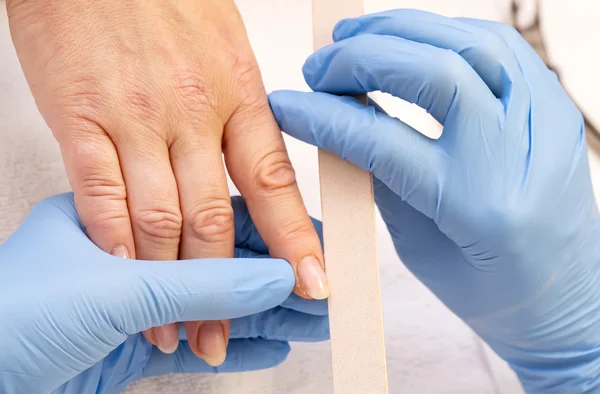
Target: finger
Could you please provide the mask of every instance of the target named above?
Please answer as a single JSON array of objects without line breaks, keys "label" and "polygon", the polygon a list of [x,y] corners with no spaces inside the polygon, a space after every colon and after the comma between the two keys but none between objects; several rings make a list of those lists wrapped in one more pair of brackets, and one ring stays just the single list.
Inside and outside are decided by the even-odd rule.
[{"label": "finger", "polygon": [[154,349],[143,373],[144,377],[158,376],[173,373],[226,373],[251,371],[271,368],[277,366],[285,360],[290,350],[289,345],[285,342],[254,339],[237,339],[231,341],[227,349],[227,357],[223,364],[217,367],[211,366],[204,361],[197,358],[187,342],[182,342],[179,348],[175,354],[167,355]]},{"label": "finger", "polygon": [[232,257],[233,253],[235,236],[233,218],[233,213],[221,151],[221,140],[213,136],[212,129],[219,129],[218,136],[223,126],[216,122],[206,125],[207,130],[198,130],[194,132],[184,133],[173,144],[170,149],[172,167],[175,174],[180,195],[181,209],[183,213],[183,227],[179,255],[181,259],[220,257]]},{"label": "finger", "polygon": [[[353,95],[377,91],[383,91],[415,104],[428,111],[440,124],[445,124],[448,116],[453,120],[471,116],[475,112],[481,116],[503,118],[503,107],[481,79],[463,58],[454,52],[392,36],[360,35],[331,45],[312,55],[305,64],[303,70],[307,82],[313,90],[337,94]],[[475,130],[475,128],[462,128],[462,131]]]},{"label": "finger", "polygon": [[120,254],[120,257],[135,258],[134,242],[127,204],[127,194],[116,149],[105,131],[93,123],[83,120],[73,120],[63,126],[64,132],[57,134],[69,180],[74,192],[76,205],[79,216],[88,236],[99,248],[108,253]]},{"label": "finger", "polygon": [[[236,256],[251,257],[269,253],[268,248],[256,228],[243,198],[239,196],[235,196],[231,199],[234,215],[236,245]],[[327,315],[328,311],[327,300],[313,300],[302,298],[293,294],[281,305],[284,307],[306,313],[317,315]],[[316,219],[311,218],[314,227],[322,244],[322,222]],[[265,255],[261,257],[269,257]]]},{"label": "finger", "polygon": [[391,187],[401,198],[426,215],[433,218],[437,211],[438,197],[442,189],[446,172],[453,164],[441,147],[409,126],[399,120],[377,112],[373,107],[366,106],[355,99],[347,97],[338,97],[322,93],[307,93],[287,91],[278,91],[270,94],[269,98],[273,112],[282,130],[296,138],[329,151],[372,173]]},{"label": "finger", "polygon": [[303,203],[281,133],[270,110],[265,96],[264,102],[239,109],[227,123],[225,132],[224,149],[227,166],[232,179],[244,197],[255,224],[269,249],[271,256],[284,258],[291,263],[298,277],[295,293],[306,298],[323,299],[329,295],[329,285],[323,269],[324,263],[321,243]]},{"label": "finger", "polygon": [[[245,201],[241,196],[233,196],[231,199],[231,203],[234,215],[235,235],[235,247],[243,249],[248,249],[258,253],[267,254],[269,251],[267,246],[261,236],[252,219]],[[322,244],[322,222],[311,217],[312,223],[319,238]]]},{"label": "finger", "polygon": [[490,32],[454,19],[420,10],[400,9],[340,21],[334,30],[334,39],[337,41],[364,34],[375,34],[399,37],[419,43],[427,44],[444,49],[448,49],[462,56],[472,67],[495,95],[500,98],[505,98],[509,96],[514,88],[519,88],[523,79],[519,65],[509,47]]},{"label": "finger", "polygon": [[329,339],[329,323],[328,316],[321,316],[308,314],[280,307],[277,307],[261,313],[245,317],[232,320],[231,333],[231,338],[256,338],[272,340],[296,342],[314,342],[325,341]]},{"label": "finger", "polygon": [[[124,140],[116,142],[122,162],[123,171],[128,191],[128,205],[132,221],[135,244],[136,258],[143,260],[177,260],[182,222],[182,217],[179,206],[178,190],[170,163],[167,145],[161,139],[145,138],[141,141],[141,136],[145,136],[149,133],[133,131],[125,134]],[[164,327],[157,327],[144,334],[149,341],[168,353],[174,352],[178,344],[177,337],[177,324],[172,324]]]},{"label": "finger", "polygon": [[[570,128],[572,124],[583,124],[580,112],[563,88],[556,74],[550,70],[529,43],[511,26],[497,22],[460,18],[461,22],[475,29],[479,29],[495,36],[514,52],[514,56],[518,61],[525,81],[524,86],[525,91],[522,97],[514,96],[507,112],[507,116],[504,126],[504,146],[513,147],[505,153],[507,166],[513,163],[533,163],[546,157],[554,157],[557,161],[566,154],[570,157],[585,155],[585,127],[579,128],[579,133],[561,134],[563,144],[555,144],[557,134],[551,135],[553,131],[557,133]],[[527,174],[528,183],[536,181],[546,182],[546,173],[542,167],[532,167]],[[532,114],[540,113],[543,109],[547,113],[561,113],[574,115],[557,118],[553,116],[535,116],[535,128],[532,124]],[[569,146],[575,150],[566,151],[564,146]],[[523,133],[522,130],[530,130],[530,133]],[[528,92],[535,92],[534,96]],[[552,100],[546,99],[552,96]]]},{"label": "finger", "polygon": [[507,48],[513,53],[513,58],[517,58],[524,81],[535,89],[536,87],[543,88],[547,88],[551,86],[562,94],[563,89],[555,73],[551,71],[532,47],[514,27],[499,22],[480,20],[468,18],[454,18],[458,21],[473,29],[488,35],[492,35],[498,40],[502,41]]},{"label": "finger", "polygon": [[[284,341],[307,342],[314,342],[325,341],[329,339],[329,321],[327,315],[319,315],[302,312],[281,307],[277,307],[253,315],[241,317],[231,320],[231,339],[263,339]],[[179,340],[188,340],[187,334],[185,330],[179,329]],[[307,300],[316,303],[323,300]],[[299,297],[292,294],[295,297]]]},{"label": "finger", "polygon": [[292,293],[281,305],[281,307],[304,313],[314,315],[320,316],[324,316],[328,315],[328,304],[327,300],[308,300],[300,297]]},{"label": "finger", "polygon": [[104,297],[107,303],[105,310],[109,311],[113,325],[123,332],[132,335],[147,329],[181,321],[212,321],[228,319],[255,314],[272,308],[282,303],[290,294],[294,285],[294,275],[288,263],[284,260],[270,259],[204,259],[166,262],[136,261],[132,260],[120,261],[108,255],[102,262],[114,278],[115,297]]},{"label": "finger", "polygon": [[[202,123],[200,129],[193,130],[191,124],[188,132],[183,132],[170,148],[171,160],[179,189],[181,207],[183,214],[183,227],[179,255],[181,259],[222,257],[220,258],[234,257],[234,235],[233,215],[222,156],[220,136],[222,132],[222,125],[217,118],[208,116]],[[210,364],[216,366],[224,361],[228,337],[229,321],[222,322],[189,322],[183,323],[188,334],[190,348],[200,357]]]}]

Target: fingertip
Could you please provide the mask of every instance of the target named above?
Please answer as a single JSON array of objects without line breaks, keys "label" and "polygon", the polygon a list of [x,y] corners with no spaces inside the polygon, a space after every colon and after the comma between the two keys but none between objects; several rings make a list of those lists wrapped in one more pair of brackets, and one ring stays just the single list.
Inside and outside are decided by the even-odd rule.
[{"label": "fingertip", "polygon": [[318,90],[318,84],[323,78],[327,69],[328,64],[323,64],[326,49],[321,50],[316,52],[310,55],[306,60],[302,68],[302,72],[305,80],[309,87],[314,91]]},{"label": "fingertip", "polygon": [[228,350],[228,356],[222,368],[237,368],[238,370],[253,371],[272,368],[277,366],[286,360],[290,352],[291,348],[287,342],[256,339],[247,339],[243,340],[232,340]]},{"label": "fingertip", "polygon": [[360,31],[361,25],[360,21],[356,18],[344,18],[337,23],[334,28],[332,36],[334,41],[335,42],[351,37],[355,35]]},{"label": "fingertip", "polygon": [[270,366],[266,366],[265,368],[269,368],[274,367],[284,362],[287,358],[291,350],[291,347],[288,342],[275,341],[271,341],[273,350],[270,354],[272,355]]},{"label": "fingertip", "polygon": [[268,95],[268,99],[271,110],[272,111],[280,129],[282,128],[281,121],[283,116],[281,116],[287,101],[290,99],[290,92],[292,91],[286,90],[278,90],[272,92]]},{"label": "fingertip", "polygon": [[278,298],[282,296],[282,301],[273,306],[278,305],[287,299],[294,289],[295,283],[295,277],[293,269],[289,262],[283,259],[262,259],[264,262],[266,271],[276,271],[276,275],[273,276],[278,279],[274,281],[272,280],[267,281],[267,285],[277,294]]},{"label": "fingertip", "polygon": [[224,362],[220,367],[216,368],[216,372],[224,372],[253,371],[272,368],[277,366],[287,359],[291,349],[290,345],[286,342],[281,341],[258,339],[240,339],[236,340],[232,340],[227,350],[227,357]]},{"label": "fingertip", "polygon": [[313,122],[318,118],[312,116],[312,108],[314,101],[309,100],[312,98],[316,101],[319,101],[319,93],[312,93],[293,91],[280,91],[271,93],[269,97],[272,111],[280,129],[295,138],[313,145],[315,144],[312,128]]},{"label": "fingertip", "polygon": [[[270,93],[268,96],[269,103],[272,111],[273,112],[277,111],[280,112],[288,106],[294,100],[296,95],[301,92],[289,90],[278,90]],[[279,121],[276,114],[274,114],[277,121]]]},{"label": "fingertip", "polygon": [[322,265],[318,258],[314,256],[308,256],[301,259],[296,268],[297,272],[297,279],[300,296],[306,295],[316,300],[321,300],[325,299],[329,296],[330,290],[328,279],[325,273]]}]

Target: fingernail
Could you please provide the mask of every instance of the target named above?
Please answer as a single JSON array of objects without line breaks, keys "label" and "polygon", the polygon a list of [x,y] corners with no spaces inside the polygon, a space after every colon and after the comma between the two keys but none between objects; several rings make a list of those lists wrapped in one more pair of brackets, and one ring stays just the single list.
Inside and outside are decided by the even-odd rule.
[{"label": "fingernail", "polygon": [[157,348],[166,354],[170,354],[174,353],[177,349],[179,344],[179,334],[178,329],[176,324],[169,324],[164,326],[153,328],[154,332],[154,336]]},{"label": "fingernail", "polygon": [[129,259],[129,255],[128,250],[126,246],[121,244],[122,245],[115,246],[110,253],[111,255],[122,258],[127,259]]},{"label": "fingernail", "polygon": [[214,367],[221,365],[225,361],[226,355],[226,347],[223,327],[220,321],[209,321],[202,324],[198,333],[198,341],[199,351],[202,355],[206,363]]},{"label": "fingernail", "polygon": [[302,290],[311,297],[315,299],[324,299],[328,297],[330,291],[327,277],[317,258],[313,256],[307,256],[300,261],[297,267],[297,273],[299,280],[299,284]]}]

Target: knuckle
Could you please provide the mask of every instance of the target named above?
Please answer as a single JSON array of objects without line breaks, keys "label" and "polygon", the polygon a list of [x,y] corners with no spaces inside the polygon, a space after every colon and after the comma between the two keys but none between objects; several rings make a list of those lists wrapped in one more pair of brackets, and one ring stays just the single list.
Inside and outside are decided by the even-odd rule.
[{"label": "knuckle", "polygon": [[484,34],[480,39],[479,47],[482,52],[489,58],[496,58],[506,54],[508,49],[507,45],[503,42],[501,38],[493,34]]},{"label": "knuckle", "polygon": [[132,220],[136,229],[140,232],[143,237],[154,239],[168,241],[178,240],[180,238],[182,225],[182,217],[179,209],[174,207],[168,208],[164,207],[160,209],[142,210],[132,213]]},{"label": "knuckle", "polygon": [[275,195],[284,194],[292,192],[296,182],[296,175],[293,167],[284,148],[280,148],[269,152],[260,159],[259,159],[252,172],[258,190],[263,194],[270,197]]},{"label": "knuckle", "polygon": [[474,226],[474,230],[486,238],[495,240],[505,246],[516,245],[521,242],[517,239],[523,233],[523,229],[535,222],[530,213],[534,211],[529,209],[520,202],[509,203],[507,198],[504,199],[493,197],[472,206],[470,210],[470,221]]},{"label": "knuckle", "polygon": [[313,235],[314,233],[314,228],[311,222],[306,220],[298,219],[290,220],[282,225],[281,230],[278,231],[278,235],[279,241],[277,244],[286,245],[287,243],[305,239]]},{"label": "knuckle", "polygon": [[68,154],[70,158],[76,165],[75,186],[76,195],[83,197],[83,198],[122,201],[127,198],[126,186],[120,173],[119,167],[115,165],[114,151],[111,155],[110,148],[100,143],[91,135],[87,135],[86,138],[79,138],[72,134]]},{"label": "knuckle", "polygon": [[85,198],[99,198],[105,200],[117,200],[122,201],[127,198],[126,186],[117,174],[112,174],[110,170],[100,162],[94,162],[94,160],[86,162],[79,162],[84,171],[77,188],[78,194]]},{"label": "knuckle", "polygon": [[152,97],[150,93],[146,91],[142,88],[135,88],[131,89],[127,89],[124,93],[124,101],[129,108],[141,114],[145,115],[152,114],[156,113],[157,109],[157,105],[155,101]]},{"label": "knuckle", "polygon": [[511,54],[510,50],[506,43],[498,36],[492,33],[488,33],[482,35],[474,45],[469,49],[481,55],[484,59],[488,59],[497,63],[503,63],[503,61],[510,58]]},{"label": "knuckle", "polygon": [[251,51],[241,51],[233,54],[232,59],[232,74],[239,87],[252,89],[261,85],[261,73],[255,58]]},{"label": "knuckle", "polygon": [[513,26],[503,23],[495,23],[495,28],[500,36],[508,43],[514,43],[518,41],[522,40],[522,36]]},{"label": "knuckle", "polygon": [[467,78],[467,73],[469,70],[468,64],[466,62],[461,56],[450,50],[444,50],[440,64],[438,66],[440,71],[444,79],[459,83]]},{"label": "knuckle", "polygon": [[159,119],[163,109],[157,93],[152,91],[152,89],[146,86],[143,78],[138,78],[134,77],[125,81],[122,88],[122,97],[125,108],[128,113],[133,115],[137,118],[143,119],[146,121],[155,121]]},{"label": "knuckle", "polygon": [[116,230],[119,231],[126,230],[130,231],[129,222],[129,218],[126,211],[116,208],[109,207],[109,208],[97,212],[93,212],[86,214],[85,210],[82,210],[81,217],[82,222],[88,230],[91,228],[93,229],[93,234],[110,234],[114,235]]},{"label": "knuckle", "polygon": [[199,205],[194,209],[196,210],[188,215],[189,219],[184,219],[186,227],[194,237],[202,241],[210,243],[225,241],[229,240],[234,228],[234,213],[230,201],[226,199],[215,199]]},{"label": "knuckle", "polygon": [[[75,81],[68,86],[56,92],[56,115],[60,127],[65,129],[74,128],[100,126],[104,107],[104,102],[101,94],[93,89],[85,86],[86,83],[82,81]],[[54,130],[52,118],[50,127]]]},{"label": "knuckle", "polygon": [[214,95],[211,89],[211,85],[201,73],[194,71],[190,68],[177,70],[173,74],[172,87],[174,91],[175,95],[186,111],[196,114],[204,114],[213,110],[216,106],[213,99]]},{"label": "knuckle", "polygon": [[[432,73],[429,84],[439,91],[439,97],[454,97],[460,86],[467,77],[465,61],[457,54],[450,50],[441,49],[428,59],[427,66],[431,69]],[[433,103],[429,101],[433,99],[431,94],[419,94],[417,103],[425,108],[429,108]]]},{"label": "knuckle", "polygon": [[232,72],[233,81],[236,81],[237,93],[237,98],[240,102],[237,106],[237,112],[249,112],[253,115],[259,115],[269,108],[267,96],[263,86],[261,73],[255,58],[251,52],[242,51],[233,55]]}]

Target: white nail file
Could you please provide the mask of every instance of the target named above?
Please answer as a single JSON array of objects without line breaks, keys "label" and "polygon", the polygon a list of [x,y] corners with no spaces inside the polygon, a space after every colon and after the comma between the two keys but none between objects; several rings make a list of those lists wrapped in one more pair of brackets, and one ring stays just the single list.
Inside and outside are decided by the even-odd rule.
[{"label": "white nail file", "polygon": [[[319,150],[319,164],[324,244],[326,267],[331,289],[329,308],[334,394],[387,394],[388,390],[379,271],[377,258],[374,198],[371,174],[324,150]],[[312,0],[314,49],[317,50],[331,43],[333,27],[341,18],[356,17],[363,14],[363,0]]]}]

